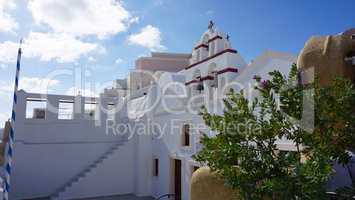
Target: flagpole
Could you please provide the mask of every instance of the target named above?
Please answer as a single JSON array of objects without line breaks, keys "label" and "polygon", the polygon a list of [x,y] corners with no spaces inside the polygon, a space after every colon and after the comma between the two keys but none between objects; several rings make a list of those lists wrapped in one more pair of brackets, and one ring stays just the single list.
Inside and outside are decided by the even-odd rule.
[{"label": "flagpole", "polygon": [[3,198],[3,200],[8,200],[9,198],[10,184],[10,180],[12,164],[13,151],[14,139],[14,127],[16,119],[16,113],[17,95],[19,80],[20,70],[20,66],[22,51],[21,47],[22,45],[22,38],[20,41],[20,45],[18,51],[16,68],[16,72],[14,88],[13,99],[13,105],[12,110],[10,131],[8,143],[7,147],[5,169],[5,181],[3,193],[4,193]]}]

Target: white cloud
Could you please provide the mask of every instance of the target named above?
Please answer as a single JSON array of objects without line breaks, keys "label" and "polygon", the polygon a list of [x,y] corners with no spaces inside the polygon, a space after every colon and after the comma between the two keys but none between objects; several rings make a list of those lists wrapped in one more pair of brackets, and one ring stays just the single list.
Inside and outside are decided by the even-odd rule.
[{"label": "white cloud", "polygon": [[19,46],[18,44],[10,41],[6,41],[2,43],[0,43],[0,62],[6,63],[15,62],[16,60],[17,55],[17,51]]},{"label": "white cloud", "polygon": [[30,0],[28,7],[31,12],[34,19],[37,24],[47,25],[56,32],[73,34],[78,36],[87,35],[97,35],[100,39],[120,32],[126,31],[127,28],[131,19],[131,14],[122,5],[122,1],[110,0],[78,0],[74,1],[62,0]]},{"label": "white cloud", "polygon": [[145,57],[150,57],[150,52],[146,52],[146,53],[139,54],[136,58],[137,59]]},{"label": "white cloud", "polygon": [[[47,93],[51,91],[53,91],[53,87],[57,86],[60,82],[59,80],[53,79],[44,78],[32,77],[21,77],[20,79],[19,86],[19,90],[25,90],[26,92],[35,93]],[[11,83],[1,82],[0,90],[0,94],[3,95],[9,95],[13,93],[13,83]]]},{"label": "white cloud", "polygon": [[137,17],[131,17],[133,18],[129,19],[128,23],[129,25],[134,24],[135,24],[139,23],[140,19],[140,18],[136,16]]},{"label": "white cloud", "polygon": [[4,70],[8,68],[8,66],[4,64],[0,64],[0,69]]},{"label": "white cloud", "polygon": [[162,39],[161,37],[161,33],[159,29],[151,25],[147,25],[146,27],[142,28],[140,32],[136,34],[133,34],[128,37],[128,41],[132,44],[136,44],[150,49],[151,50],[162,50],[167,49],[162,45],[161,44]]},{"label": "white cloud", "polygon": [[[42,61],[48,61],[55,60],[59,62],[74,62],[82,56],[93,52],[98,53],[105,53],[105,49],[101,46],[95,43],[91,43],[83,42],[77,39],[73,36],[67,34],[49,33],[31,32],[28,37],[23,41],[25,41],[22,48],[23,50],[23,56],[29,58],[38,58]],[[15,62],[16,61],[18,45],[16,42],[6,41],[0,44],[0,62],[5,63]]]},{"label": "white cloud", "polygon": [[18,26],[17,22],[13,19],[10,15],[0,11],[0,31],[5,32],[13,32]]},{"label": "white cloud", "polygon": [[8,10],[12,10],[16,8],[16,4],[15,4],[14,0],[0,0],[0,11]]},{"label": "white cloud", "polygon": [[90,56],[88,58],[89,63],[90,62],[96,62],[96,59],[94,57]]},{"label": "white cloud", "polygon": [[15,20],[8,12],[15,9],[16,7],[16,6],[13,0],[0,0],[0,32],[12,32],[18,27],[18,23]]},{"label": "white cloud", "polygon": [[47,93],[52,90],[53,87],[58,85],[61,82],[58,80],[45,78],[31,77],[23,77],[20,79],[19,88],[31,93]]},{"label": "white cloud", "polygon": [[13,92],[13,85],[12,88],[10,84],[3,81],[0,81],[0,100],[1,104],[4,104],[5,101],[6,104],[10,103],[9,100],[10,102],[11,95]]},{"label": "white cloud", "polygon": [[121,58],[117,58],[115,61],[116,64],[120,64],[125,61]]},{"label": "white cloud", "polygon": [[76,95],[80,93],[82,96],[91,97],[96,97],[99,95],[96,92],[89,89],[82,89],[75,87],[71,87],[67,90],[66,95],[70,95],[72,96]]},{"label": "white cloud", "polygon": [[24,56],[31,57],[39,57],[43,61],[49,61],[53,59],[57,60],[59,62],[72,62],[80,58],[80,56],[85,55],[96,50],[98,50],[103,47],[101,47],[96,44],[83,42],[77,39],[72,36],[65,34],[60,34],[50,33],[46,34],[44,33],[32,32],[29,36],[25,41],[24,50]]},{"label": "white cloud", "polygon": [[[5,123],[10,117],[10,113],[6,114],[1,112],[0,115],[0,128],[4,128],[5,124]],[[1,134],[2,136],[2,133]]]},{"label": "white cloud", "polygon": [[[57,86],[60,82],[59,80],[45,78],[31,77],[21,77],[19,85],[19,89],[23,89],[27,92],[36,93],[47,93],[51,91],[53,91],[53,87]],[[2,109],[0,112],[0,127],[2,127],[4,122],[10,117],[12,102],[13,89],[14,89],[13,83],[9,83],[4,81],[0,81],[0,102],[2,106],[0,109]]]},{"label": "white cloud", "polygon": [[12,93],[10,92],[4,92],[0,90],[0,103],[2,106],[0,108],[0,128],[4,126],[5,121],[6,121],[10,118],[11,114],[12,104]]}]

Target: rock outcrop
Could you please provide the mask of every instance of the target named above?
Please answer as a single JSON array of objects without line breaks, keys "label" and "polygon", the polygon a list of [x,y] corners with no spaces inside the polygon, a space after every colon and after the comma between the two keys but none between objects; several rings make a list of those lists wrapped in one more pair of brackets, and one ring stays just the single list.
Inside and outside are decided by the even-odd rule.
[{"label": "rock outcrop", "polygon": [[329,85],[335,77],[342,76],[350,79],[354,81],[355,79],[355,29],[351,29],[341,34],[332,36],[315,36],[310,38],[306,43],[303,49],[300,53],[298,59],[297,65],[301,72],[302,82],[306,84],[313,80],[313,74],[319,77],[320,84],[325,85]]}]

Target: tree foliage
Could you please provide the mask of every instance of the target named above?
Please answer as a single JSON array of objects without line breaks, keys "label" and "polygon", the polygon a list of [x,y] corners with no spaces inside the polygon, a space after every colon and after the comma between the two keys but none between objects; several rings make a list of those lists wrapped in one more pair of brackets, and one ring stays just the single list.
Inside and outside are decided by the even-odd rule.
[{"label": "tree foliage", "polygon": [[[332,163],[337,162],[346,163],[350,160],[346,150],[355,149],[355,90],[351,81],[340,78],[335,79],[332,85],[326,87],[320,86],[317,80],[313,83],[305,86],[297,83],[297,68],[294,64],[288,78],[277,71],[270,72],[270,80],[263,80],[260,76],[255,76],[257,97],[249,101],[245,96],[243,91],[237,92],[231,91],[224,100],[225,108],[223,115],[208,114],[207,109],[203,109],[202,115],[206,124],[211,130],[220,133],[215,137],[202,136],[203,149],[195,156],[196,160],[207,164],[212,170],[217,171],[225,178],[227,184],[239,190],[241,198],[247,199],[325,199],[325,184],[333,173]],[[278,139],[286,139],[294,142],[294,151],[280,151],[277,145]]]}]

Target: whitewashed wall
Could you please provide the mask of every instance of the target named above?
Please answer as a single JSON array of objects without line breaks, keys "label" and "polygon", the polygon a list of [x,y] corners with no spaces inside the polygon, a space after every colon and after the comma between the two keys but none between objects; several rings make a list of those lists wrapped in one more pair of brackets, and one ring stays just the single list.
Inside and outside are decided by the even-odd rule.
[{"label": "whitewashed wall", "polygon": [[[70,120],[58,120],[56,113],[47,113],[47,119],[25,119],[25,99],[29,96],[35,96],[21,91],[19,93],[17,112],[17,122],[15,128],[15,146],[13,166],[13,173],[11,179],[12,190],[11,191],[11,199],[22,199],[48,196],[88,166],[114,145],[126,139],[126,136],[109,134],[106,134],[105,126],[95,127],[95,120],[86,120],[81,118]],[[101,196],[103,192],[108,185],[117,185],[117,189],[116,194],[125,193],[133,193],[134,183],[133,177],[134,177],[133,167],[134,159],[134,141],[125,143],[117,152],[125,152],[122,154],[118,153],[115,157],[116,165],[110,164],[105,165],[97,170],[104,170],[106,174],[111,174],[111,179],[107,180],[97,179],[99,181],[87,186],[94,187],[86,189],[93,191],[97,191],[97,193],[89,193],[94,196]],[[64,99],[69,96],[62,96],[50,95],[46,99]],[[105,116],[101,115],[102,122],[106,120]]]},{"label": "whitewashed wall", "polygon": [[[132,128],[136,128],[129,132],[132,137],[130,141],[118,149],[118,153],[102,165],[98,167],[96,172],[89,175],[84,182],[68,191],[68,197],[83,197],[133,193],[139,196],[152,196],[157,197],[164,194],[173,193],[173,159],[178,159],[182,161],[182,200],[189,200],[189,189],[192,167],[199,164],[192,160],[191,156],[196,153],[198,148],[199,134],[192,134],[190,147],[182,147],[181,127],[185,123],[197,124],[202,123],[200,116],[191,113],[169,114],[163,110],[161,98],[154,110],[144,113],[137,119],[127,119],[127,102],[122,103],[125,105],[122,111],[116,115],[116,122],[126,123]],[[115,143],[122,141],[123,137],[111,134],[106,134],[105,124],[107,116],[103,112],[99,112],[101,127],[95,127],[95,120],[85,120],[79,112],[73,120],[58,120],[56,113],[47,112],[47,120],[33,119],[25,119],[25,100],[28,94],[21,91],[18,99],[16,131],[15,153],[13,167],[11,199],[22,199],[48,196],[104,153]],[[267,75],[267,72],[278,69],[287,74],[291,64],[295,61],[294,57],[283,54],[269,52],[256,59],[251,65],[247,66],[239,54],[226,53],[187,70],[175,74],[171,73],[163,74],[157,84],[145,89],[147,95],[146,103],[153,104],[157,98],[161,87],[172,81],[184,82],[192,80],[194,71],[200,70],[202,76],[208,75],[210,64],[216,64],[217,70],[232,67],[240,69],[238,73],[226,73],[221,76],[227,81],[237,81],[243,84],[249,83],[253,75],[257,74],[263,76]],[[157,123],[163,129],[159,131],[160,137],[154,135],[156,130],[148,129],[142,134],[139,130],[139,125],[143,124],[150,127],[149,123]],[[166,101],[170,105],[184,109],[187,99],[176,99]],[[159,158],[159,177],[153,177],[153,162],[155,158]],[[74,99],[78,97],[50,95],[46,98],[51,101],[65,98]],[[101,95],[100,98],[104,104],[114,100]],[[200,130],[192,130],[192,133],[198,133]],[[83,106],[75,104],[75,109]],[[222,113],[222,107],[219,107],[219,112]],[[208,84],[204,83],[207,91]],[[174,90],[169,91],[174,95]]]},{"label": "whitewashed wall", "polygon": [[158,157],[159,161],[159,175],[152,178],[152,193],[155,198],[165,194],[174,193],[174,172],[173,168],[174,164],[172,160],[177,159],[181,160],[182,166],[182,199],[187,200],[189,199],[189,192],[190,180],[192,173],[192,166],[197,163],[191,162],[191,156],[196,153],[196,145],[197,141],[200,136],[196,130],[192,130],[190,140],[191,147],[186,147],[182,146],[182,132],[181,128],[183,124],[188,123],[196,124],[201,122],[201,118],[198,116],[185,113],[180,115],[163,115],[157,116],[152,119],[154,123],[160,124],[162,128],[160,132],[158,131],[161,137],[154,136],[152,144],[153,148],[152,160]]}]

